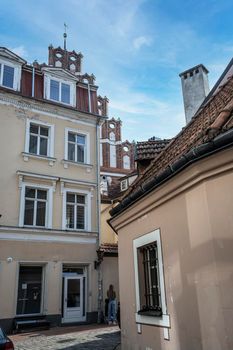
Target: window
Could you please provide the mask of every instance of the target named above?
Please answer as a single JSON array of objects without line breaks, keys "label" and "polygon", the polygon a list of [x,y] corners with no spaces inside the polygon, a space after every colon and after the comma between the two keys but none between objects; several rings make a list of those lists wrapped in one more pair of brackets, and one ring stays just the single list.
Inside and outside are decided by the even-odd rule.
[{"label": "window", "polygon": [[72,193],[67,192],[66,195],[66,227],[69,229],[85,229],[85,208],[86,200],[85,195]]},{"label": "window", "polygon": [[68,132],[68,160],[84,163],[85,161],[85,156],[86,140],[86,136],[81,134],[76,134],[72,132]]},{"label": "window", "polygon": [[38,125],[31,123],[30,126],[30,132],[29,149],[29,153],[32,153],[38,155],[42,155],[47,156],[48,154],[48,144],[49,132],[49,128],[44,126]]},{"label": "window", "polygon": [[14,86],[14,67],[10,66],[6,64],[0,63],[0,85],[4,86],[5,87],[12,88],[13,90]]},{"label": "window", "polygon": [[170,321],[166,306],[164,281],[161,244],[160,235],[160,230],[156,230],[138,238],[133,241],[134,253],[135,284],[136,300],[136,313],[135,315],[137,323],[150,324],[166,327],[170,327]]},{"label": "window", "polygon": [[81,165],[90,164],[90,137],[89,133],[75,129],[66,128],[65,131],[65,153],[64,157],[66,162],[67,161],[74,162]]},{"label": "window", "polygon": [[63,213],[62,226],[64,230],[82,230],[91,231],[91,191],[82,189],[68,188],[64,187],[64,183],[62,181],[63,205]]},{"label": "window", "polygon": [[18,286],[17,309],[16,314],[20,315],[41,314],[42,294],[42,284],[43,266],[20,266],[19,273]]},{"label": "window", "polygon": [[24,226],[30,226],[45,227],[46,225],[46,217],[47,211],[48,197],[47,190],[39,189],[30,187],[26,187],[25,190],[25,197],[24,218]]},{"label": "window", "polygon": [[130,169],[130,157],[128,155],[124,155],[123,158],[123,168],[126,169]]},{"label": "window", "polygon": [[[20,180],[21,195],[20,202],[19,225],[21,227],[28,227],[52,228],[52,218],[53,210],[52,212],[53,197],[54,185],[42,185],[34,183],[26,182]],[[55,177],[50,180],[54,181]],[[23,176],[19,173],[20,177]]]},{"label": "window", "polygon": [[71,104],[70,97],[70,85],[66,83],[56,80],[51,79],[50,82],[50,99],[53,100],[67,104]]},{"label": "window", "polygon": [[127,179],[123,180],[121,182],[121,191],[123,191],[127,190],[128,186]]},{"label": "window", "polygon": [[153,242],[144,246],[137,248],[138,259],[138,263],[140,295],[140,310],[137,312],[140,314],[158,316],[162,316],[161,300],[159,280],[158,259],[157,242]]},{"label": "window", "polygon": [[32,155],[43,157],[48,157],[52,158],[54,155],[54,125],[48,124],[41,121],[32,120],[28,119],[26,124],[25,153],[28,153]]}]

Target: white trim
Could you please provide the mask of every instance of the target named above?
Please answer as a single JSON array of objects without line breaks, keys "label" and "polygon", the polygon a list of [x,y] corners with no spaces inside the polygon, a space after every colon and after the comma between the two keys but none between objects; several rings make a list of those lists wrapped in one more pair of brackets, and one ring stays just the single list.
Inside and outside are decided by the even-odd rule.
[{"label": "white trim", "polygon": [[61,183],[65,183],[72,184],[81,185],[93,187],[96,187],[96,183],[87,181],[81,181],[72,179],[64,178],[61,177],[60,179]]},{"label": "white trim", "polygon": [[106,139],[100,139],[100,143],[103,144],[101,143],[106,143],[114,145],[121,145],[122,143],[122,141],[117,141]]},{"label": "white trim", "polygon": [[[50,161],[49,157],[54,159],[54,124],[51,124],[43,121],[39,121],[34,119],[31,119],[27,118],[26,121],[25,144],[24,154],[25,153],[27,153],[29,155],[36,156],[40,156],[42,155],[38,154],[30,153],[29,150],[30,130],[30,123],[35,124],[39,126],[43,126],[48,128],[49,132],[48,137],[48,151],[47,158],[48,156],[48,161]],[[42,157],[46,158],[46,156],[42,156]]]},{"label": "white trim", "polygon": [[[0,94],[0,104],[13,106],[11,105],[13,105],[17,108],[22,108],[25,110],[31,111],[37,113],[39,112],[42,115],[48,116],[59,119],[73,122],[74,123],[84,125],[91,127],[96,127],[96,126],[95,120],[88,122],[81,121],[80,118],[84,118],[83,115],[86,113],[78,110],[73,111],[75,110],[71,109],[68,113],[72,112],[75,113],[73,117],[69,117],[63,114],[62,116],[60,112],[55,113],[53,112],[56,111],[53,106],[50,105],[45,107],[37,102],[33,101],[30,100],[30,103],[22,102],[13,98],[6,97],[6,96],[1,93]],[[77,112],[79,115],[79,119],[77,119]],[[53,107],[53,111],[50,110],[51,107]],[[85,115],[85,119],[87,119],[87,116]],[[90,114],[91,117],[94,114]],[[45,102],[49,103],[48,101]],[[62,104],[61,107],[62,109]],[[94,117],[96,116],[95,114]]]},{"label": "white trim", "polygon": [[[74,188],[70,188],[62,186],[61,190],[63,195],[63,202],[62,209],[63,207],[62,214],[62,228],[63,230],[74,231],[91,231],[91,216],[92,218],[91,209],[91,200],[92,194],[90,190],[86,190]],[[84,225],[85,225],[83,230],[79,229],[71,229],[66,227],[66,196],[67,192],[78,194],[84,194],[85,196],[85,220]]]},{"label": "white trim", "polygon": [[57,160],[58,159],[50,157],[42,156],[30,153],[22,152],[23,159],[25,162],[29,161],[29,158],[36,159],[44,161],[48,161],[49,165],[52,166],[54,165]]},{"label": "white trim", "polygon": [[[160,230],[158,229],[137,238],[133,240],[134,263],[135,281],[136,306],[135,319],[137,323],[154,325],[164,327],[170,327],[170,317],[167,313],[167,309],[165,295],[165,291],[164,276],[163,267],[162,254],[160,234]],[[162,310],[163,314],[161,317],[139,315],[138,312],[141,309],[140,304],[139,275],[138,272],[138,258],[137,249],[140,247],[150,243],[157,241],[157,244],[159,272],[160,286]]]},{"label": "white trim", "polygon": [[0,232],[0,242],[1,240],[12,241],[20,241],[41,242],[53,242],[68,243],[89,244],[96,244],[96,236],[92,237],[75,235],[68,232],[62,232],[62,234],[55,232],[54,234],[54,232],[47,234],[40,231],[40,232],[34,230],[32,227],[30,232],[18,233]]},{"label": "white trim", "polygon": [[17,173],[17,175],[32,177],[40,179],[45,179],[55,181],[59,180],[59,177],[58,177],[47,175],[38,174],[29,172],[21,171],[18,170],[16,173]]},{"label": "white trim", "polygon": [[119,177],[123,177],[128,176],[128,175],[124,173],[125,174],[119,173],[111,172],[113,173],[109,172],[102,171],[101,170],[100,175],[112,176],[112,177],[116,176]]},{"label": "white trim", "polygon": [[21,185],[20,201],[19,220],[19,226],[22,227],[28,227],[35,228],[38,226],[32,226],[24,225],[24,221],[25,203],[25,188],[28,187],[39,189],[44,189],[48,191],[47,203],[46,208],[46,213],[45,224],[44,228],[52,228],[52,224],[53,204],[53,195],[54,187],[52,186],[36,184],[29,182],[22,182]]},{"label": "white trim", "polygon": [[[51,101],[63,104],[67,106],[71,106],[75,107],[76,105],[76,82],[66,78],[56,76],[56,74],[51,74],[47,72],[44,76],[44,98]],[[61,97],[61,85],[62,83],[70,86],[70,103],[68,103],[62,102]],[[51,80],[57,81],[59,84],[59,100],[55,100],[51,98],[50,94],[50,90]]]},{"label": "white trim", "polygon": [[68,133],[71,132],[77,134],[81,134],[79,135],[85,136],[85,140],[84,159],[84,163],[75,162],[75,163],[80,164],[90,164],[90,133],[88,132],[83,131],[79,129],[69,128],[65,128],[65,133],[64,140],[65,144],[64,151],[64,160],[68,162],[71,160],[68,160]]},{"label": "white trim", "polygon": [[[0,86],[1,86],[8,89],[18,91],[20,90],[21,77],[22,65],[18,63],[14,63],[9,60],[4,58],[0,58],[1,69],[0,76]],[[6,65],[13,68],[14,68],[14,75],[13,86],[12,88],[7,86],[2,85],[3,79],[3,66]]]}]

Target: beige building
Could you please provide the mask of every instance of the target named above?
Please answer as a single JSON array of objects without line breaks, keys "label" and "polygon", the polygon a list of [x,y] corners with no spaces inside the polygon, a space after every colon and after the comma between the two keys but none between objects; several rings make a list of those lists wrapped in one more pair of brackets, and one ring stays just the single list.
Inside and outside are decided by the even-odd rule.
[{"label": "beige building", "polygon": [[227,70],[207,97],[194,117],[189,123],[171,142],[127,193],[119,205],[112,209],[110,224],[118,234],[119,264],[122,333],[122,350],[129,350],[188,350],[233,350],[233,277],[233,161],[233,79]]},{"label": "beige building", "polygon": [[99,213],[100,209],[99,190],[99,164],[98,160],[99,126],[105,117],[107,109],[107,99],[97,96],[97,88],[94,75],[81,74],[82,54],[49,46],[49,65],[39,65],[36,61],[32,66],[12,52],[5,48],[0,48],[0,156],[1,162],[0,205],[0,323],[8,332],[13,326],[20,327],[35,322],[39,324],[49,322],[56,325],[81,322],[97,321],[98,303],[98,272],[95,268],[96,252],[99,245]]}]

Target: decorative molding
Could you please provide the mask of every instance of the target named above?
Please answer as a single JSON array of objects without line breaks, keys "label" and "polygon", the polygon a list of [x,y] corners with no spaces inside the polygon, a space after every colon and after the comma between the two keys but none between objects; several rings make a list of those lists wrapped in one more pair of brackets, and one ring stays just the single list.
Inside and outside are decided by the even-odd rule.
[{"label": "decorative molding", "polygon": [[56,158],[43,156],[38,155],[30,153],[24,152],[22,152],[23,160],[26,162],[28,162],[30,158],[34,158],[35,159],[48,161],[48,164],[51,166],[53,166],[57,160]]},{"label": "decorative molding", "polygon": [[30,172],[22,171],[18,170],[16,173],[16,174],[21,176],[24,177],[24,176],[31,177],[39,179],[44,179],[54,181],[58,181],[59,179],[59,177],[52,176],[48,175],[39,174]]},{"label": "decorative molding", "polygon": [[[75,113],[75,115],[73,116],[68,116],[64,114],[64,111],[61,112],[57,111],[58,108],[55,109],[54,106],[45,106],[45,101],[48,105],[51,101],[48,100],[44,101],[36,101],[32,99],[28,103],[24,101],[20,101],[18,95],[15,95],[17,99],[8,97],[7,98],[5,94],[0,93],[0,104],[11,105],[12,105],[17,108],[21,109],[26,110],[55,118],[61,119],[63,120],[67,120],[77,124],[85,125],[91,127],[96,127],[96,119],[87,121],[88,117],[83,115],[85,113],[77,110],[69,110],[68,113]],[[65,108],[61,104],[60,109]],[[77,112],[79,115],[79,119],[77,119]],[[92,115],[96,117],[95,115],[91,114],[89,115],[92,116]],[[22,98],[21,95],[20,98]]]}]

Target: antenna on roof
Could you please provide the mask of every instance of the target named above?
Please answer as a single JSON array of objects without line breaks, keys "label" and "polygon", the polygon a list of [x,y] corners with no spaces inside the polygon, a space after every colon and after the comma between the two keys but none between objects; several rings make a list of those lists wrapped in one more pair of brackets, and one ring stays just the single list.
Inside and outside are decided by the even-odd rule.
[{"label": "antenna on roof", "polygon": [[63,33],[64,41],[64,50],[66,50],[66,41],[67,35],[66,31],[68,27],[65,22],[64,24],[64,35]]}]

